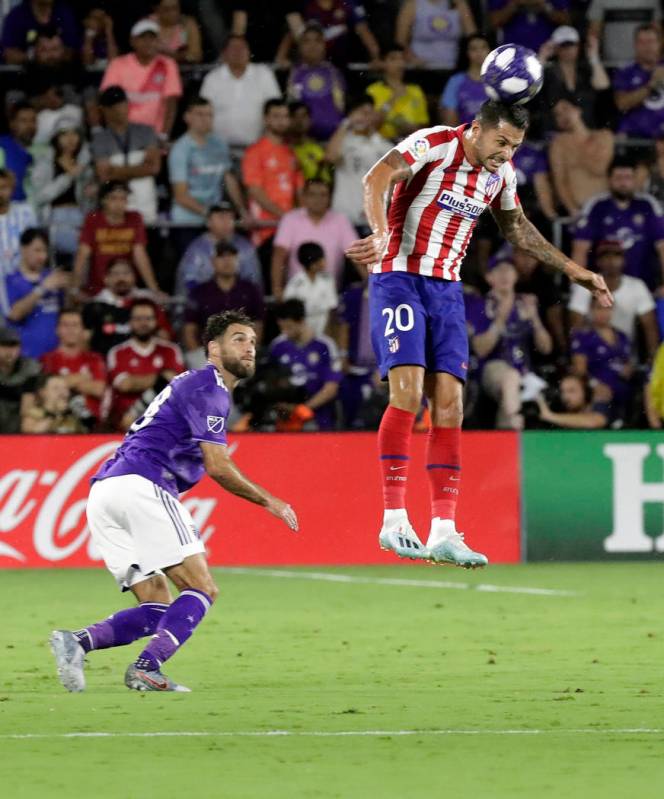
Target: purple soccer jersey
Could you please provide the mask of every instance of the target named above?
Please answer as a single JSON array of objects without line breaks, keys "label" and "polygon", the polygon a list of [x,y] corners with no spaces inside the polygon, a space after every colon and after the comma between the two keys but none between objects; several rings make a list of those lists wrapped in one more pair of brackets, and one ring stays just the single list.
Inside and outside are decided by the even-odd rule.
[{"label": "purple soccer jersey", "polygon": [[472,79],[466,72],[454,74],[447,83],[440,100],[440,105],[445,108],[451,108],[457,111],[460,125],[472,122],[480,107],[488,98],[483,82]]},{"label": "purple soccer jersey", "polygon": [[200,442],[226,445],[226,421],[230,411],[231,397],[216,366],[209,364],[204,368],[180,374],[156,397],[143,414],[132,426],[114,456],[102,465],[92,480],[102,480],[108,477],[132,474],[141,476],[160,486],[175,497],[194,486],[205,473]]},{"label": "purple soccer jersey", "polygon": [[664,240],[664,220],[659,203],[649,195],[636,195],[625,208],[620,207],[610,195],[602,194],[588,202],[584,209],[583,215],[576,227],[575,239],[596,243],[603,240],[618,240],[622,243],[625,259],[624,273],[641,279],[652,289],[656,283],[658,274],[655,258],[654,245],[657,241]]},{"label": "purple soccer jersey", "polygon": [[[634,137],[653,139],[660,135],[664,132],[664,90],[659,88],[650,92],[644,101],[639,105],[621,115],[618,128],[619,132]],[[613,78],[613,90],[627,92],[639,89],[646,85],[652,78],[652,72],[644,69],[640,64],[634,63],[616,72]]]},{"label": "purple soccer jersey", "polygon": [[631,343],[624,333],[614,328],[615,341],[612,345],[599,335],[594,329],[580,330],[573,333],[571,343],[571,350],[573,354],[584,355],[587,359],[587,366],[589,376],[608,386],[618,400],[624,398],[627,392],[628,385],[623,375],[624,369],[631,361]]},{"label": "purple soccer jersey", "polygon": [[[505,331],[490,354],[481,360],[481,365],[492,360],[502,360],[522,374],[528,373],[530,366],[530,357],[532,346],[533,329],[532,320],[525,318],[522,301],[519,295],[516,295],[515,303],[505,325]],[[495,319],[498,303],[497,298],[489,293],[483,302],[474,303],[468,307],[469,313],[468,323],[471,337],[486,332]]]},{"label": "purple soccer jersey", "polygon": [[519,187],[533,184],[535,175],[548,172],[548,164],[546,154],[541,150],[526,142],[519,147],[512,161],[517,175],[517,183]]},{"label": "purple soccer jersey", "polygon": [[308,106],[311,116],[311,136],[322,141],[327,141],[337,128],[342,120],[345,101],[345,81],[339,70],[330,63],[325,62],[313,68],[302,64],[293,69],[289,82],[289,93],[294,99],[302,101]]}]

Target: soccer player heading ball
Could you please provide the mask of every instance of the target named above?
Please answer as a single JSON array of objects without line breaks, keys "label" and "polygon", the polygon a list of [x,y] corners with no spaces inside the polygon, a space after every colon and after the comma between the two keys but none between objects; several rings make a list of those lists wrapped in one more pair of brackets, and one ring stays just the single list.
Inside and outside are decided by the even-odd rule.
[{"label": "soccer player heading ball", "polygon": [[[370,308],[373,343],[382,376],[389,381],[389,403],[381,422],[378,439],[385,516],[379,538],[380,546],[402,556],[472,568],[487,565],[487,557],[470,549],[454,524],[461,483],[460,433],[463,415],[462,396],[469,356],[460,268],[479,215],[489,207],[506,240],[589,290],[603,307],[611,307],[613,299],[602,277],[578,265],[549,243],[523,214],[517,194],[517,178],[511,160],[525,135],[530,117],[523,106],[486,101],[471,124],[455,127],[438,126],[417,131],[389,151],[364,177],[365,209],[373,234],[350,245],[346,255],[370,270]],[[431,529],[425,546],[409,522],[405,504],[406,488],[409,475],[411,430],[424,393],[433,419],[427,446],[426,467],[431,496]],[[489,330],[499,340],[504,322],[495,321]],[[391,187],[394,191],[387,211],[386,202]]]},{"label": "soccer player heading ball", "polygon": [[[125,685],[140,691],[189,691],[161,673],[161,666],[186,642],[211,606],[218,592],[207,566],[204,544],[189,511],[178,501],[179,494],[195,485],[205,472],[229,492],[260,505],[296,531],[299,523],[291,507],[245,477],[229,458],[226,437],[226,421],[230,410],[231,392],[239,380],[254,375],[256,338],[252,322],[242,312],[225,312],[209,317],[204,335],[209,363],[206,367],[181,374],[172,380],[134,423],[113,457],[104,463],[93,478],[87,506],[87,517],[92,539],[121,590],[131,590],[140,604],[76,631],[54,630],[50,640],[61,682],[69,691],[83,691],[85,684],[83,665],[87,651],[125,645],[145,636],[153,636],[138,657],[126,670]],[[166,575],[181,593],[172,602]]]}]

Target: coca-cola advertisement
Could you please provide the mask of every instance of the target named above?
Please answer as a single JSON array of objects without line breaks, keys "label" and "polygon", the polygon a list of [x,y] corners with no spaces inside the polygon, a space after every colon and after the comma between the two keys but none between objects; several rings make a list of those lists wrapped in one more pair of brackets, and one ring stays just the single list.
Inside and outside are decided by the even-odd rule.
[{"label": "coca-cola advertisement", "polygon": [[[236,434],[230,443],[236,463],[250,478],[293,505],[300,519],[300,533],[294,534],[261,508],[230,495],[207,477],[180,498],[191,513],[207,545],[212,565],[385,564],[397,562],[393,554],[381,552],[376,541],[382,516],[375,433]],[[90,477],[120,443],[118,436],[4,436],[0,439],[3,455],[0,467],[0,568],[102,566],[89,536],[84,512]],[[514,433],[468,433],[463,436],[463,479],[458,525],[474,548],[486,553],[492,562],[517,562],[520,558],[518,440]],[[424,435],[415,435],[407,502],[414,526],[426,537],[429,521],[428,483],[424,470]]]}]

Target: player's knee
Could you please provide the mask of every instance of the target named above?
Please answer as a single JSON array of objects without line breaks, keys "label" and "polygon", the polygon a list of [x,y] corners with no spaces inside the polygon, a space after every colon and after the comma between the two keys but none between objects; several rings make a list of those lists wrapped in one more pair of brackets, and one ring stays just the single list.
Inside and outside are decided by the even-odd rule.
[{"label": "player's knee", "polygon": [[436,403],[432,416],[432,422],[435,427],[461,427],[463,419],[463,403],[461,397],[455,397],[448,400],[448,401]]}]

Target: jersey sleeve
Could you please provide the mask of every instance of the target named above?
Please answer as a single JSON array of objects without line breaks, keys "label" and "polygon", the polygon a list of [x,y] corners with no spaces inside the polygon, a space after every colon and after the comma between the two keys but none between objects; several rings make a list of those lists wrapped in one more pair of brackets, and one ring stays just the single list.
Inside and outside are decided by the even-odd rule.
[{"label": "jersey sleeve", "polygon": [[502,210],[514,210],[521,206],[517,191],[517,176],[515,168],[511,167],[504,177],[503,182],[503,186],[491,203],[491,208]]},{"label": "jersey sleeve", "polygon": [[456,131],[452,128],[441,126],[437,128],[426,128],[416,131],[397,144],[395,148],[403,157],[413,174],[417,173],[426,163],[444,158],[447,144],[456,138]]},{"label": "jersey sleeve", "polygon": [[190,393],[188,391],[185,401],[178,401],[178,406],[185,419],[190,431],[192,440],[202,442],[225,445],[227,444],[227,436],[226,425],[229,409],[229,403],[228,396],[222,387],[216,386],[211,390],[209,384]]}]

